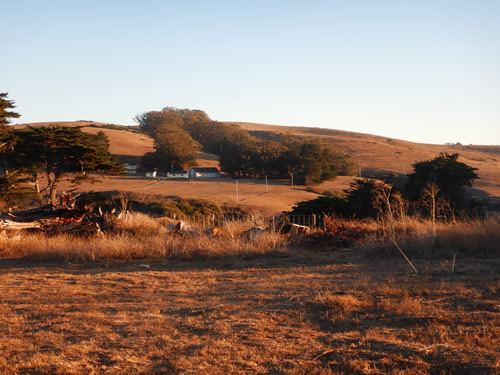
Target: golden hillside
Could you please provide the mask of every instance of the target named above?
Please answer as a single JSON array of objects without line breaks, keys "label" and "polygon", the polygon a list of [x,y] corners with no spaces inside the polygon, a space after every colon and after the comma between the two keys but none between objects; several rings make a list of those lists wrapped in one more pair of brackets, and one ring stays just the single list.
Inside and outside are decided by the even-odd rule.
[{"label": "golden hillside", "polygon": [[454,153],[459,153],[461,161],[478,169],[479,178],[474,187],[480,190],[477,194],[487,194],[500,198],[500,146],[462,145],[441,145],[417,143],[373,135],[329,129],[301,127],[284,126],[239,122],[233,122],[247,130],[253,132],[275,132],[300,136],[326,139],[347,152],[358,162],[362,169],[361,173],[365,177],[378,177],[392,173],[402,174],[411,173],[414,162],[431,159],[441,152]]},{"label": "golden hillside", "polygon": [[[306,137],[326,139],[347,152],[360,164],[362,177],[381,177],[393,174],[403,174],[411,172],[413,163],[435,157],[439,152],[459,153],[461,161],[478,169],[479,179],[468,193],[479,198],[500,201],[500,146],[458,145],[438,145],[417,143],[372,135],[338,130],[315,128],[270,125],[240,122],[232,122],[255,134],[273,132],[282,133]],[[274,212],[288,210],[298,201],[315,198],[316,194],[306,191],[304,187],[296,187],[292,190],[287,181],[269,181],[269,193],[262,180],[250,180],[240,181],[238,201],[236,201],[235,182],[229,179],[218,183],[193,181],[189,183],[173,181],[157,183],[140,176],[107,178],[100,184],[84,184],[81,188],[95,191],[114,190],[127,190],[149,194],[159,194],[167,196],[193,197],[210,199],[223,204],[238,204]],[[71,122],[35,123],[14,125],[15,127],[60,125],[75,126],[82,126],[82,130],[94,134],[101,130],[109,137],[111,153],[120,157],[121,161],[138,162],[141,155],[153,150],[153,142],[150,137],[139,132],[136,127],[115,125],[85,121]],[[326,182],[315,188],[315,191],[338,191],[346,188],[353,179],[350,177],[342,177],[332,181]],[[205,153],[199,153],[198,165],[207,167],[218,166],[217,156]]]}]

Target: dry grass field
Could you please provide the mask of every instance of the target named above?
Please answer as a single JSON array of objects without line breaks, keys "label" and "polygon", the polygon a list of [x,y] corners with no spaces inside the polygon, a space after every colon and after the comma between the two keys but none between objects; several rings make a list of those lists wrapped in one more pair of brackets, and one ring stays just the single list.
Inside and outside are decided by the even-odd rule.
[{"label": "dry grass field", "polygon": [[[267,192],[264,180],[238,180],[238,201],[236,195],[236,181],[229,179],[223,179],[219,181],[173,181],[164,179],[159,182],[154,178],[127,176],[120,177],[109,177],[102,179],[101,183],[94,184],[84,183],[79,187],[77,191],[115,191],[119,190],[145,194],[160,195],[166,197],[197,198],[206,199],[223,205],[238,206],[251,210],[263,211],[269,213],[278,213],[289,210],[296,202],[316,198],[317,194],[306,190],[305,186],[295,186],[293,191],[288,181],[276,180],[269,181],[269,192]],[[352,177],[341,177],[334,181],[325,183],[323,190],[341,190],[347,187],[352,180]],[[60,191],[70,188],[69,184],[61,184]]]},{"label": "dry grass field", "polygon": [[285,236],[270,231],[261,238],[243,239],[238,235],[253,223],[228,223],[223,229],[223,237],[185,237],[168,234],[160,222],[135,214],[118,222],[116,232],[99,237],[82,238],[63,235],[48,238],[41,235],[1,236],[0,241],[0,372],[10,374],[127,374],[131,373],[198,374],[243,373],[288,374],[496,374],[500,369],[500,263],[499,259],[500,223],[497,219],[438,227],[439,243],[432,245],[429,222],[409,222],[411,237],[398,239],[419,272],[414,274],[394,247],[382,241],[367,241],[347,249],[331,248],[328,242],[290,243]]},{"label": "dry grass field", "polygon": [[351,254],[312,254],[305,249],[281,256],[208,262],[150,262],[147,270],[138,263],[101,263],[96,265],[27,263],[13,260],[0,260],[1,313],[0,318],[0,372],[9,374],[172,373],[197,374],[245,373],[422,374],[496,374],[500,366],[500,335],[498,263],[469,260],[453,274],[440,264],[418,277],[410,277],[400,263],[388,260],[371,262]]}]

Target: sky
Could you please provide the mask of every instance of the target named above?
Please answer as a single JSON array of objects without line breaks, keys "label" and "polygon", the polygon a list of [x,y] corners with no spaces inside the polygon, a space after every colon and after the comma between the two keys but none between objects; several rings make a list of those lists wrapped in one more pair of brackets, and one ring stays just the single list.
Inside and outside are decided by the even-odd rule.
[{"label": "sky", "polygon": [[213,120],[333,128],[425,143],[500,144],[500,1],[425,0],[413,1],[398,0],[288,1],[273,0],[189,1],[120,0],[50,1],[0,0],[3,33],[0,63],[0,92],[8,92],[21,116],[15,123],[83,120],[131,125],[136,114],[169,106],[204,110]]}]

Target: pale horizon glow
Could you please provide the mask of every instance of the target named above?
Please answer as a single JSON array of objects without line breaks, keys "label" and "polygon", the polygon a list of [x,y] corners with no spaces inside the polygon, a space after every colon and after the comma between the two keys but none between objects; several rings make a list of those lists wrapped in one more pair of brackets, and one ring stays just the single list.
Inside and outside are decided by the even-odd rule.
[{"label": "pale horizon glow", "polygon": [[2,4],[2,21],[6,31],[0,63],[1,79],[0,92],[8,92],[22,117],[12,123],[85,120],[130,125],[138,113],[168,106],[203,110],[214,120],[328,128],[378,135],[417,142],[441,144],[450,143],[500,145],[500,2],[492,0],[465,1],[425,0],[417,2],[404,2],[392,0],[343,2],[339,1],[140,1],[20,1]]}]

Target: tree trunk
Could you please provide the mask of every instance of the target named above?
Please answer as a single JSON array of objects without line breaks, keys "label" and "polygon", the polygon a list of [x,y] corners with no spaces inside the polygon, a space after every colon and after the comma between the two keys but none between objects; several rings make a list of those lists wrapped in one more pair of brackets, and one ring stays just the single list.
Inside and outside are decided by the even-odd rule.
[{"label": "tree trunk", "polygon": [[33,175],[34,180],[33,182],[35,191],[40,204],[41,205],[43,205],[43,200],[39,185],[38,178],[36,174]]},{"label": "tree trunk", "polygon": [[54,175],[54,176],[49,173],[47,173],[47,183],[48,181],[47,187],[49,190],[49,203],[53,205],[57,204],[56,198],[57,188],[56,190],[57,180],[57,175]]},{"label": "tree trunk", "polygon": [[56,205],[57,203],[57,195],[56,184],[54,183],[52,184],[51,184],[49,192],[50,202],[51,204]]}]

